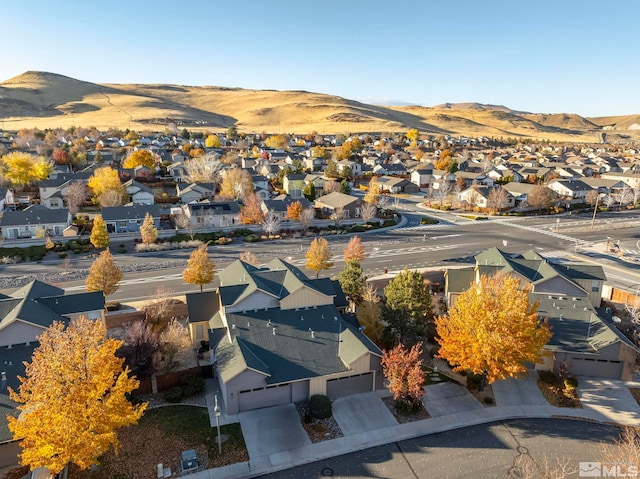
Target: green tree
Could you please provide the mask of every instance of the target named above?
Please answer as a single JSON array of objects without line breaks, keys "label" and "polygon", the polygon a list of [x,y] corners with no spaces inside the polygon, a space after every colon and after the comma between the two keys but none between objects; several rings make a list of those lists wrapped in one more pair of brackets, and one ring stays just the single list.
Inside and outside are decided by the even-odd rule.
[{"label": "green tree", "polygon": [[345,263],[343,270],[338,275],[338,281],[344,293],[345,293],[352,303],[357,304],[361,302],[366,285],[367,276],[364,276],[360,261],[356,259],[351,259]]},{"label": "green tree", "polygon": [[540,319],[537,313],[537,303],[531,304],[528,291],[519,289],[520,283],[516,277],[504,275],[486,276],[482,275],[480,280],[457,298],[447,315],[436,318],[437,340],[440,345],[439,356],[455,366],[456,371],[469,370],[476,374],[484,375],[491,384],[496,380],[516,376],[527,371],[526,362],[540,362],[542,348],[552,337],[547,322]]},{"label": "green tree", "polygon": [[315,201],[316,195],[316,190],[315,186],[313,182],[309,181],[304,187],[302,191],[302,192],[306,199],[307,199],[312,202]]},{"label": "green tree", "polygon": [[192,252],[188,261],[188,265],[183,272],[183,279],[186,283],[199,285],[201,293],[202,292],[204,284],[208,284],[213,281],[215,273],[215,265],[210,259],[208,255],[207,244],[204,244]]},{"label": "green tree", "polygon": [[344,178],[340,184],[340,191],[341,193],[349,195],[351,192],[351,187],[346,179],[345,180]]},{"label": "green tree", "polygon": [[98,458],[112,448],[117,450],[119,443],[116,431],[122,427],[136,424],[146,409],[147,403],[133,405],[126,397],[139,386],[138,380],[131,376],[128,368],[123,369],[123,359],[116,357],[115,352],[122,345],[121,341],[106,337],[106,331],[102,321],[80,317],[70,323],[66,330],[63,322],[56,322],[39,336],[39,344],[26,368],[25,377],[19,377],[21,384],[18,393],[10,389],[10,395],[22,412],[18,418],[8,416],[9,426],[15,440],[21,440],[21,462],[33,469],[40,467],[48,468],[54,474],[59,472],[69,463],[73,463],[85,470],[99,462]]},{"label": "green tree", "polygon": [[234,126],[232,126],[227,129],[226,135],[228,139],[233,140],[237,137],[238,133],[236,127]]},{"label": "green tree", "polygon": [[154,243],[157,239],[158,235],[158,231],[155,226],[155,222],[152,216],[147,212],[140,228],[141,237],[143,244],[149,244]]},{"label": "green tree", "polygon": [[102,291],[105,297],[110,295],[116,292],[118,288],[118,283],[122,280],[122,275],[121,271],[115,263],[109,250],[105,249],[94,262],[90,269],[86,280],[85,287],[88,292]]},{"label": "green tree", "polygon": [[429,330],[433,325],[432,299],[428,288],[425,284],[422,275],[419,271],[406,269],[397,274],[395,278],[388,283],[384,290],[384,294],[386,302],[383,317],[389,325],[388,332],[402,343],[409,343],[429,334]]},{"label": "green tree", "polygon": [[339,177],[339,173],[337,165],[335,161],[331,160],[329,160],[326,167],[325,171],[325,175],[329,178],[337,178]]},{"label": "green tree", "polygon": [[182,139],[186,140],[190,139],[191,135],[189,131],[185,128],[181,131],[180,137],[181,136]]},{"label": "green tree", "polygon": [[330,246],[327,240],[323,238],[315,238],[306,253],[306,268],[316,272],[316,278],[319,278],[319,271],[330,269],[334,264],[332,260],[333,254]]},{"label": "green tree", "polygon": [[95,248],[102,249],[109,247],[110,239],[107,230],[106,222],[103,219],[102,215],[99,214],[94,217],[93,224],[90,237],[90,241]]}]

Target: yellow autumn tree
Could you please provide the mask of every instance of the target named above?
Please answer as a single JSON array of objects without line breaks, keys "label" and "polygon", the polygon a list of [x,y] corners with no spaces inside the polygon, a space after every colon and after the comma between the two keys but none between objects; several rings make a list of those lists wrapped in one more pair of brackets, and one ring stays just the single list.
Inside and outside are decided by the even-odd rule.
[{"label": "yellow autumn tree", "polygon": [[419,131],[416,129],[410,129],[405,135],[408,140],[414,142],[412,141],[417,141],[419,138]]},{"label": "yellow autumn tree", "polygon": [[118,288],[118,283],[122,280],[122,275],[121,271],[115,263],[109,250],[105,249],[93,263],[89,270],[89,274],[86,280],[85,287],[88,292],[102,291],[105,297],[110,295],[116,292]]},{"label": "yellow autumn tree", "polygon": [[212,135],[208,135],[205,141],[205,146],[208,148],[217,148],[221,146],[221,142],[220,138],[216,135],[210,134]]},{"label": "yellow autumn tree", "polygon": [[40,180],[47,179],[53,168],[51,162],[43,157],[39,157],[23,152],[16,151],[6,154],[0,158],[0,165],[5,178],[10,181],[13,185],[20,186],[25,186]]},{"label": "yellow autumn tree", "polygon": [[362,296],[362,300],[357,306],[356,313],[359,324],[364,327],[363,333],[378,345],[380,346],[385,325],[382,321],[382,305],[381,300],[373,286],[370,283],[364,290]]},{"label": "yellow autumn tree", "polygon": [[364,202],[374,205],[378,205],[378,198],[381,192],[381,188],[376,176],[373,176],[369,182],[367,191],[364,197]]},{"label": "yellow autumn tree", "polygon": [[56,322],[39,337],[39,344],[26,368],[25,377],[19,377],[21,384],[17,392],[10,389],[10,397],[19,404],[18,409],[22,411],[18,418],[8,416],[9,428],[15,440],[21,440],[21,463],[33,469],[40,467],[48,468],[54,474],[59,472],[69,463],[74,463],[82,469],[87,469],[98,462],[98,457],[112,449],[117,450],[119,445],[117,430],[122,427],[136,424],[146,409],[147,403],[133,405],[126,397],[140,384],[123,365],[124,360],[114,355],[123,341],[107,338],[103,321],[81,317],[66,326],[61,322]]},{"label": "yellow autumn tree", "polygon": [[92,245],[96,248],[101,249],[109,247],[110,240],[107,229],[106,223],[103,219],[102,215],[99,214],[94,217],[93,224],[90,237],[90,241]]},{"label": "yellow autumn tree", "polygon": [[252,193],[254,188],[251,176],[248,171],[238,168],[229,168],[223,172],[221,185],[220,186],[220,196],[237,200],[245,198],[248,194]]},{"label": "yellow autumn tree", "polygon": [[537,303],[530,304],[528,291],[519,289],[519,282],[517,278],[507,275],[481,276],[479,282],[458,297],[447,315],[436,318],[437,340],[440,345],[439,356],[455,366],[454,370],[458,371],[469,370],[476,374],[484,375],[489,383],[526,372],[525,362],[540,362],[542,347],[552,338],[547,322],[540,319],[537,313]]},{"label": "yellow autumn tree", "polygon": [[138,150],[133,152],[130,156],[125,159],[123,163],[123,168],[135,168],[139,166],[144,166],[149,168],[153,170],[155,166],[155,159],[153,155],[150,151],[146,150]]},{"label": "yellow autumn tree", "polygon": [[318,238],[313,240],[305,255],[306,259],[306,268],[316,272],[316,278],[319,278],[319,271],[330,269],[334,264],[332,260],[333,256],[332,250],[327,240],[323,238]]},{"label": "yellow autumn tree", "polygon": [[152,216],[147,212],[140,228],[141,237],[143,244],[149,244],[154,243],[157,239],[158,235],[158,231],[155,226],[155,222]]},{"label": "yellow autumn tree", "polygon": [[183,280],[187,283],[200,285],[200,291],[204,290],[202,285],[211,283],[213,281],[215,273],[215,265],[210,259],[208,255],[207,244],[200,245],[200,247],[193,251],[189,258],[187,266],[183,272]]},{"label": "yellow autumn tree", "polygon": [[88,181],[88,185],[93,193],[94,201],[98,203],[100,202],[100,197],[107,192],[114,192],[123,199],[126,197],[126,190],[120,180],[118,172],[114,169],[110,167],[102,167],[95,170],[93,174]]}]

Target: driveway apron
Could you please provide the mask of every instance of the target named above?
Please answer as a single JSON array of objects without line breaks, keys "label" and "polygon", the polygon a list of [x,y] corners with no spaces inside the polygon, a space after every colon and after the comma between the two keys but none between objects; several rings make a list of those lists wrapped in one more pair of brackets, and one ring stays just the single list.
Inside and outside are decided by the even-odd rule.
[{"label": "driveway apron", "polygon": [[476,409],[482,409],[484,406],[470,393],[461,385],[450,382],[446,382],[435,385],[426,386],[424,400],[425,407],[431,417],[443,416]]},{"label": "driveway apron", "polygon": [[583,408],[594,410],[603,416],[602,420],[614,422],[627,425],[637,426],[640,422],[640,406],[631,393],[626,385],[621,381],[602,379],[579,377],[579,383],[578,392]]},{"label": "driveway apron", "polygon": [[397,425],[398,423],[380,397],[374,392],[357,394],[335,400],[332,405],[333,417],[341,428],[343,435],[347,436],[371,431]]},{"label": "driveway apron", "polygon": [[537,385],[538,373],[533,370],[529,370],[526,376],[517,379],[511,378],[506,380],[496,381],[492,386],[493,392],[497,406],[512,406],[531,405],[548,406],[549,404],[542,394]]}]

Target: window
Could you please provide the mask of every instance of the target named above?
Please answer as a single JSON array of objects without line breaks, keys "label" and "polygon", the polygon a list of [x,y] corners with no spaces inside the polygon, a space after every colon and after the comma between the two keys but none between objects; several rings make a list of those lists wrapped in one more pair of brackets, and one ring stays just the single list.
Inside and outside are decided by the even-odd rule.
[{"label": "window", "polygon": [[592,285],[591,291],[594,292],[599,292],[600,288],[600,283],[598,282],[593,282]]},{"label": "window", "polygon": [[119,221],[118,223],[119,227],[126,228],[127,224],[127,222],[125,221]]}]

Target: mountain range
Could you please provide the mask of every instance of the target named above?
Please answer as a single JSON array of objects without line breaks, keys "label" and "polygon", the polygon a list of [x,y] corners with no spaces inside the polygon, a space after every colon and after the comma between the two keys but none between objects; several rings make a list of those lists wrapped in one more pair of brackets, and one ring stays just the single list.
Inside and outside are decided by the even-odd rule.
[{"label": "mountain range", "polygon": [[0,127],[9,130],[38,127],[42,129],[75,126],[145,130],[161,130],[169,125],[218,131],[234,125],[239,131],[306,134],[315,131],[323,134],[357,132],[383,132],[405,131],[414,127],[423,133],[473,136],[530,138],[572,142],[599,142],[603,132],[608,140],[640,140],[640,115],[585,118],[576,114],[550,114],[516,111],[504,106],[475,103],[445,103],[431,107],[402,105],[396,106],[373,105],[326,94],[301,91],[256,90],[209,86],[191,86],[160,84],[99,84],[82,81],[54,73],[30,71],[0,83]]}]

